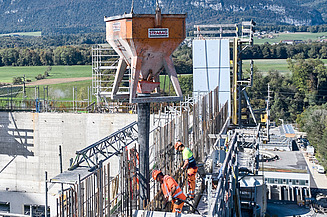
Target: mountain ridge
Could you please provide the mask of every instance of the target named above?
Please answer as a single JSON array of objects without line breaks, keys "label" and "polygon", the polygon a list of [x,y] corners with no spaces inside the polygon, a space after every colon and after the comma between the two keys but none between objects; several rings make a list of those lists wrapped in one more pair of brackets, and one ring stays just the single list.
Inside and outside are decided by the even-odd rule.
[{"label": "mountain ridge", "polygon": [[[79,33],[97,31],[104,31],[105,25],[103,18],[105,16],[113,16],[130,12],[131,8],[132,0],[110,1],[98,0],[96,3],[91,0],[64,0],[60,1],[52,0],[35,0],[31,1],[25,0],[0,0],[0,33],[4,33],[22,31],[41,31],[45,34],[62,33]],[[282,0],[196,0],[160,0],[159,4],[162,9],[162,13],[188,13],[187,24],[189,28],[196,24],[221,23],[237,23],[241,21],[253,19],[259,24],[319,25],[325,23],[321,12],[310,6],[321,7],[321,0],[308,0],[291,2]],[[134,3],[134,13],[154,13],[155,9],[155,0],[141,0]]]}]

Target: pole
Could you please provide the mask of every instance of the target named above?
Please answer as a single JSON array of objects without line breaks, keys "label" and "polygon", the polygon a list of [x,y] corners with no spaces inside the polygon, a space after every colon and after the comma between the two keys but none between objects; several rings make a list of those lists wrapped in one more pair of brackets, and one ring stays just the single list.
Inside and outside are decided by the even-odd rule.
[{"label": "pole", "polygon": [[47,111],[46,110],[46,94],[45,90],[46,92],[46,88],[47,87],[43,86],[44,91],[43,89],[44,93],[43,96],[44,94],[43,107],[43,112]]},{"label": "pole", "polygon": [[81,192],[82,188],[81,187],[81,177],[79,173],[78,175],[78,217],[81,217],[82,215],[82,206],[81,199],[82,201],[81,194],[82,196]]},{"label": "pole", "polygon": [[99,217],[103,217],[103,210],[104,212],[103,205],[103,196],[104,198],[103,191],[103,163],[101,160],[99,163],[99,170],[98,168],[99,172],[98,175],[100,175],[96,178],[100,181],[98,182],[99,184],[98,190],[99,198],[98,204],[99,206],[99,211],[98,215]]},{"label": "pole", "polygon": [[47,104],[46,113],[48,110],[47,111],[48,107],[48,86],[46,86],[47,95],[46,98]]},{"label": "pole", "polygon": [[269,133],[270,121],[270,111],[269,107],[270,93],[270,86],[268,82],[268,92],[267,107],[267,118],[266,122],[267,132],[267,141],[271,140],[270,139]]},{"label": "pole", "polygon": [[75,87],[73,87],[73,113],[75,110]]},{"label": "pole", "polygon": [[48,193],[47,178],[47,171],[45,171],[45,217],[48,217]]},{"label": "pole", "polygon": [[[237,84],[238,96],[238,122],[239,126],[242,126],[244,124],[240,121],[242,121],[242,113],[241,115],[242,107],[242,97],[241,92],[242,88],[240,83],[238,86]],[[238,60],[237,58],[238,70],[237,75],[238,81],[241,81],[242,79],[242,56],[241,58],[242,43],[239,43],[241,44],[237,47],[238,51]]]},{"label": "pole", "polygon": [[150,196],[150,189],[149,184],[150,180],[149,167],[149,142],[150,120],[150,103],[138,103],[138,141],[140,149],[139,151],[140,159],[139,181],[140,187],[140,208],[142,209],[146,207],[147,206],[147,202]]},{"label": "pole", "polygon": [[12,93],[13,95],[12,90],[12,84],[11,86],[11,95],[10,93],[11,97],[11,104],[10,102],[11,106],[11,112],[13,110],[12,101]]},{"label": "pole", "polygon": [[25,88],[25,82],[26,78],[24,73],[23,80],[23,101],[25,98],[26,92],[26,88],[25,90],[26,86]]},{"label": "pole", "polygon": [[[63,183],[61,183],[61,195],[62,193],[61,198],[61,202],[62,216],[64,216],[64,196],[63,187]],[[63,173],[62,158],[62,152],[61,145],[59,145],[59,151],[60,167],[60,173]]]},{"label": "pole", "polygon": [[88,108],[90,104],[90,87],[88,87]]}]

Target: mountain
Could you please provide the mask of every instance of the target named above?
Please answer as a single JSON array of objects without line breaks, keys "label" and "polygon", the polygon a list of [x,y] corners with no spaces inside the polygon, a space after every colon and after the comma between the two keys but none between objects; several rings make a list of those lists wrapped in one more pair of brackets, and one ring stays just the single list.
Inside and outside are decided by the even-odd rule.
[{"label": "mountain", "polygon": [[[103,17],[123,14],[125,12],[129,13],[131,9],[132,0],[99,0],[97,1],[87,0],[0,0],[0,33],[5,33],[23,31],[41,31],[45,34],[78,33],[97,31],[104,31],[105,27]],[[253,19],[258,24],[282,24],[305,25],[315,25],[324,23],[322,15],[326,15],[326,0],[298,0],[294,1],[282,0],[193,0],[158,0],[162,9],[162,13],[188,13],[187,24],[190,29],[195,24],[222,23],[235,23],[245,20]],[[154,13],[155,7],[155,0],[136,0],[134,3],[134,13]],[[321,12],[318,10],[325,7]]]}]

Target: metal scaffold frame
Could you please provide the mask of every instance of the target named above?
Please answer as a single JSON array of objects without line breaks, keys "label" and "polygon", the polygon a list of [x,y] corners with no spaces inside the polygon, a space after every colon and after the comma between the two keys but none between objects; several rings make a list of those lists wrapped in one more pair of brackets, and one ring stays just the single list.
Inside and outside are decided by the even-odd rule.
[{"label": "metal scaffold frame", "polygon": [[[102,99],[108,105],[107,98],[111,98],[114,91],[114,87],[115,77],[119,64],[120,56],[107,44],[103,45],[96,45],[92,47],[92,94],[96,96],[98,105]],[[124,74],[120,85],[117,91],[122,94],[129,93],[129,89],[130,71],[128,67]]]},{"label": "metal scaffold frame", "polygon": [[122,153],[122,150],[137,140],[137,136],[138,132],[137,127],[137,122],[134,122],[108,136],[93,144],[81,150],[76,152],[76,157],[70,169],[72,170],[86,163],[91,170],[98,166],[100,160],[104,161],[115,155],[117,156]]}]

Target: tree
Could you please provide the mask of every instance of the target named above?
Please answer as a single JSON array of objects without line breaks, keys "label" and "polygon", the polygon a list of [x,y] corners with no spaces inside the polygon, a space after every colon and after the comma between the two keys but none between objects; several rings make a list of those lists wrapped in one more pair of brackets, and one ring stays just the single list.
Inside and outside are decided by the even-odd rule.
[{"label": "tree", "polygon": [[184,76],[179,76],[179,81],[182,92],[184,96],[187,95],[192,95],[193,89],[193,75],[182,75]]},{"label": "tree", "polygon": [[316,44],[312,44],[310,50],[308,52],[308,57],[311,58],[316,59],[314,58],[319,58],[319,49],[317,45]]},{"label": "tree", "polygon": [[269,46],[264,46],[262,50],[262,57],[265,58],[271,58],[271,52],[269,48]]},{"label": "tree", "polygon": [[308,133],[308,138],[311,143],[312,144],[317,148],[319,145],[326,130],[327,112],[327,107],[325,103],[324,105],[320,106],[314,106],[310,107],[301,114],[297,120],[302,130],[303,130]]},{"label": "tree", "polygon": [[23,81],[22,77],[13,77],[13,85],[17,85],[22,83]]},{"label": "tree", "polygon": [[[294,83],[300,94],[302,94],[306,96],[305,100],[309,103],[313,104],[317,103],[316,101],[320,98],[320,100],[326,98],[320,93],[325,93],[327,85],[327,69],[322,61],[317,59],[305,59],[307,60],[299,59],[294,61],[290,59],[287,60],[289,68],[292,73],[292,78]],[[317,102],[322,105],[322,102]],[[319,98],[316,98],[317,95]]]},{"label": "tree", "polygon": [[282,59],[286,59],[287,57],[287,50],[285,46],[277,46],[276,51],[276,58]]},{"label": "tree", "polygon": [[10,48],[8,49],[4,49],[1,53],[2,58],[2,62],[3,62],[5,66],[15,66],[19,57],[19,54],[16,49]]},{"label": "tree", "polygon": [[326,46],[322,46],[320,50],[319,49],[320,58],[323,59],[327,59],[327,47]]},{"label": "tree", "polygon": [[324,104],[320,106],[312,106],[305,110],[302,114],[298,116],[297,121],[301,130],[307,132],[308,138],[308,139],[313,146],[314,146],[317,151],[317,155],[319,156],[320,161],[323,165],[325,168],[327,165],[327,161],[326,163],[327,155],[327,104]]},{"label": "tree", "polygon": [[39,74],[34,78],[37,80],[39,80],[44,79],[44,75],[40,74]]}]

